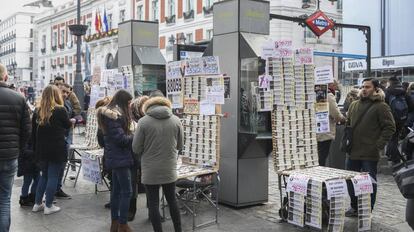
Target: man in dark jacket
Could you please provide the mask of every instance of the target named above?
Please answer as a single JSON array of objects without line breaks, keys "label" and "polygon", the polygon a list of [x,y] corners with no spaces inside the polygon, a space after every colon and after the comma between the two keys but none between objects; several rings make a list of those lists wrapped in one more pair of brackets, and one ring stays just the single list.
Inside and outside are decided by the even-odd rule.
[{"label": "man in dark jacket", "polygon": [[18,156],[24,149],[31,132],[31,125],[28,107],[23,96],[16,92],[8,88],[7,82],[7,71],[4,65],[0,64],[0,231],[9,231],[10,223],[11,219],[10,214],[10,200],[13,182],[17,170]]},{"label": "man in dark jacket", "polygon": [[[393,114],[396,127],[396,131],[389,142],[387,147],[386,154],[389,158],[390,162],[391,160],[394,165],[400,162],[400,152],[398,148],[398,141],[404,130],[404,126],[408,117],[408,104],[410,100],[407,95],[405,90],[402,84],[398,78],[394,76],[389,79],[389,86],[385,92],[385,101],[390,107]],[[399,109],[393,109],[397,101],[400,101],[400,105]]]},{"label": "man in dark jacket", "polygon": [[[352,148],[346,162],[346,166],[348,170],[363,172],[368,172],[372,179],[376,181],[377,166],[380,156],[380,152],[385,146],[395,132],[395,125],[390,107],[384,101],[385,96],[377,80],[371,79],[364,79],[360,94],[360,99],[353,102],[350,106],[348,113],[348,120],[350,120],[350,124],[353,129]],[[350,190],[351,204],[351,209],[346,212],[346,216],[357,216],[357,199],[355,196],[352,184],[348,184],[348,189]],[[371,195],[371,207],[373,208],[375,203],[377,186],[374,184],[374,191]]]}]

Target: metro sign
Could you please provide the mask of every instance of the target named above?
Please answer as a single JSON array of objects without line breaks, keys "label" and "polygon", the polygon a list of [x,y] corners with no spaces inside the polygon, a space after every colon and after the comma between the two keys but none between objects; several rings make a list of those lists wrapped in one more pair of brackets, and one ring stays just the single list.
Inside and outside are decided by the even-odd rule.
[{"label": "metro sign", "polygon": [[306,24],[315,35],[319,37],[327,31],[332,29],[335,25],[334,22],[321,11],[318,10],[313,14],[306,19],[305,22]]}]

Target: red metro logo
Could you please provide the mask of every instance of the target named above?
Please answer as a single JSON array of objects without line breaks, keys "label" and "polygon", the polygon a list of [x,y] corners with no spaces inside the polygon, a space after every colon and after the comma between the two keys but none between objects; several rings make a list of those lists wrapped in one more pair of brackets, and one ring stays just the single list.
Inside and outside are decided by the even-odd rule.
[{"label": "red metro logo", "polygon": [[327,31],[333,28],[335,24],[334,23],[334,22],[321,11],[316,11],[316,12],[307,18],[305,22],[307,26],[311,29],[314,34],[319,37]]}]

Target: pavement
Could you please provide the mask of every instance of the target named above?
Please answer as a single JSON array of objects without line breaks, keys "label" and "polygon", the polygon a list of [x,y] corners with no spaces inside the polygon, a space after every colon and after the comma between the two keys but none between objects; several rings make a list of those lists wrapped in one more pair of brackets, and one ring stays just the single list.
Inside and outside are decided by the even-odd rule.
[{"label": "pavement", "polygon": [[[22,182],[22,178],[16,178],[12,196],[12,223],[10,232],[73,232],[94,232],[109,231],[110,221],[110,210],[104,208],[104,204],[109,201],[109,192],[100,192],[96,195],[94,184],[80,178],[76,187],[73,187],[73,182],[67,180],[63,187],[64,191],[71,195],[73,199],[58,200],[57,204],[62,208],[61,212],[47,216],[42,213],[33,213],[30,208],[22,208],[18,203]],[[219,223],[197,230],[204,232],[214,232],[221,231],[225,232],[280,231],[288,232],[295,231],[318,231],[311,228],[301,228],[285,223],[281,223],[278,214],[278,210],[280,206],[277,176],[273,169],[272,159],[269,159],[269,201],[265,204],[237,209],[220,204]],[[390,174],[379,174],[378,179],[379,186],[376,206],[373,212],[372,231],[382,231],[389,232],[400,231],[405,232],[412,231],[405,222],[405,207],[406,201],[400,193]],[[129,224],[135,231],[152,232],[152,227],[148,220],[145,194],[140,194],[138,198],[138,210],[135,220]],[[201,222],[212,219],[213,211],[201,206],[199,211],[201,212],[196,222]],[[357,219],[348,217],[345,222],[345,231],[357,231]],[[183,231],[192,231],[192,217],[182,214]],[[173,231],[171,219],[163,223],[164,231]],[[100,190],[105,190],[103,186],[99,186]],[[70,172],[69,176],[74,174]]]}]

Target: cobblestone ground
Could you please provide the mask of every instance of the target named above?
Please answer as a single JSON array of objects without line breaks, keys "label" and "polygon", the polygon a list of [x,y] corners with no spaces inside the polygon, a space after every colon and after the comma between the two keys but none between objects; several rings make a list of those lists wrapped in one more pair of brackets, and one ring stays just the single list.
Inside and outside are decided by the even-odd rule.
[{"label": "cobblestone ground", "polygon": [[[391,175],[378,174],[378,181],[379,185],[378,187],[377,202],[373,212],[372,231],[411,231],[405,221],[405,209],[406,201],[402,196]],[[280,223],[280,219],[278,215],[278,211],[280,207],[280,200],[278,186],[278,179],[273,167],[273,163],[272,159],[269,159],[269,200],[266,204],[242,210],[244,213],[253,215],[259,218],[276,223]],[[353,218],[346,218],[345,225],[345,231],[357,231],[357,220]]]}]

